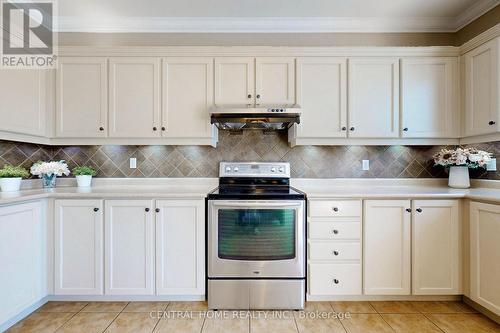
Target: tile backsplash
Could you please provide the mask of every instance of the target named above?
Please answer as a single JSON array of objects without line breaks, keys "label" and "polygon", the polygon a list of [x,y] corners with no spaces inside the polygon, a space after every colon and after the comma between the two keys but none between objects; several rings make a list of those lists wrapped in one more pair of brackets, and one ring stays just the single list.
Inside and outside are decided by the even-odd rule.
[{"label": "tile backsplash", "polygon": [[[305,178],[414,178],[448,177],[443,168],[433,166],[432,155],[444,146],[304,146],[290,147],[287,142],[287,134],[279,132],[265,133],[258,131],[246,131],[241,134],[236,134],[221,130],[217,148],[205,146],[130,146],[116,145],[92,146],[50,146],[4,141],[0,141],[0,168],[5,164],[19,165],[28,168],[37,160],[66,160],[71,169],[78,165],[89,165],[98,170],[98,177],[217,177],[219,161],[285,161],[291,163],[292,177]],[[480,169],[471,171],[471,176],[476,178],[500,180],[500,171],[490,173]],[[491,152],[496,156],[500,156],[500,141],[474,145],[475,147]],[[370,159],[370,171],[362,171],[362,159]],[[137,158],[137,169],[129,169],[129,161],[132,157]]]}]

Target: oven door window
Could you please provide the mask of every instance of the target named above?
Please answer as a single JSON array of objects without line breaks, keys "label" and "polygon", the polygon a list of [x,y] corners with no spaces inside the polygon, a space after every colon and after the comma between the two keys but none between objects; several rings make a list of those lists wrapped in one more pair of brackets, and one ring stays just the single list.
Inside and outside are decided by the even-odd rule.
[{"label": "oven door window", "polygon": [[219,209],[218,214],[218,257],[222,259],[235,260],[263,261],[274,260],[283,260],[295,258],[296,252],[295,244],[296,222],[296,213],[295,209]]}]

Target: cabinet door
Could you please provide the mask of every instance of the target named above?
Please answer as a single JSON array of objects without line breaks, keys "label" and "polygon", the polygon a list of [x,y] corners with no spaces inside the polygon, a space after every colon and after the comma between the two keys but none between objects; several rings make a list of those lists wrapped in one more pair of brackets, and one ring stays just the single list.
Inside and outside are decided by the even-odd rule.
[{"label": "cabinet door", "polygon": [[149,200],[106,200],[105,205],[105,293],[109,295],[154,295],[154,237],[153,214],[153,202]]},{"label": "cabinet door", "polygon": [[248,57],[223,57],[219,58],[215,58],[215,104],[219,106],[226,105],[253,105],[255,96],[254,94],[255,88],[255,62],[254,58]]},{"label": "cabinet door", "polygon": [[410,295],[410,289],[410,223],[411,217],[409,200],[369,200],[364,202],[364,240],[364,293],[368,295]]},{"label": "cabinet door", "polygon": [[46,127],[47,82],[50,70],[30,70],[0,69],[0,130],[4,131],[37,136],[45,136]]},{"label": "cabinet door", "polygon": [[301,122],[297,127],[297,137],[323,138],[334,137],[346,137],[347,116],[346,73],[346,58],[309,57],[297,59],[297,79],[296,83],[297,91],[297,104],[302,107]]},{"label": "cabinet door", "polygon": [[402,71],[401,75],[402,83],[401,99],[402,111],[402,136],[406,138],[428,138],[455,137],[457,133],[459,114],[456,101],[457,97],[457,57],[428,57],[426,58],[407,58],[402,60]]},{"label": "cabinet door", "polygon": [[57,71],[57,85],[56,132],[57,137],[105,137],[107,130],[107,113],[108,109],[107,96],[108,92],[107,75],[108,75],[106,58],[88,57],[83,58],[73,57],[64,57],[59,59],[59,67]]},{"label": "cabinet door", "polygon": [[0,265],[1,269],[0,284],[0,324],[18,314],[41,299],[46,295],[46,252],[45,247],[46,231],[42,220],[41,203],[37,202],[0,207]]},{"label": "cabinet door", "polygon": [[103,227],[102,200],[55,200],[55,270],[54,275],[56,295],[98,295],[103,294]]},{"label": "cabinet door", "polygon": [[459,243],[459,206],[457,200],[417,200],[413,202],[412,241],[412,284],[413,294],[420,295],[430,295],[443,294],[447,295],[460,294],[459,285],[460,268]]},{"label": "cabinet door", "polygon": [[500,205],[495,205],[473,202],[471,202],[470,211],[470,283],[471,299],[498,315],[500,315],[500,244],[498,240],[500,233]]},{"label": "cabinet door", "polygon": [[350,137],[359,138],[382,138],[399,137],[399,58],[382,58],[353,58],[349,59],[348,95],[348,113],[349,123],[348,128]]},{"label": "cabinet door", "polygon": [[182,58],[169,58],[163,59],[162,112],[162,135],[168,137],[177,137],[204,138],[212,136],[212,127],[210,123],[208,108],[213,105],[213,58],[206,58],[198,57],[188,58],[184,57]]},{"label": "cabinet door", "polygon": [[158,295],[205,295],[205,239],[204,200],[162,200],[156,202],[157,213],[156,218],[156,289]]},{"label": "cabinet door", "polygon": [[499,130],[500,111],[500,95],[499,91],[500,73],[500,37],[480,46],[464,55],[465,69],[465,134],[468,136],[493,133]]},{"label": "cabinet door", "polygon": [[109,104],[109,136],[114,137],[157,137],[161,136],[160,123],[160,60],[156,58],[110,58],[110,65],[109,92],[110,99]]},{"label": "cabinet door", "polygon": [[255,101],[256,105],[276,105],[295,104],[295,58],[269,57],[262,57],[260,58],[256,58],[256,92]]}]

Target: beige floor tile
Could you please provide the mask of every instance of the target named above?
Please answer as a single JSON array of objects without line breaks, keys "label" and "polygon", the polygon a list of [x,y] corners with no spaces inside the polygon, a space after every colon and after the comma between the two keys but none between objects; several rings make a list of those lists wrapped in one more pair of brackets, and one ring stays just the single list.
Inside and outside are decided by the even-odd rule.
[{"label": "beige floor tile", "polygon": [[167,307],[167,311],[207,311],[208,309],[207,302],[203,301],[183,301],[179,302],[170,302]]},{"label": "beige floor tile", "polygon": [[422,314],[382,314],[383,319],[398,333],[412,333],[416,332],[421,333],[441,333],[441,330],[429,320]]},{"label": "beige floor tile", "polygon": [[72,317],[75,313],[68,313],[56,312],[49,313],[35,312],[29,316],[25,319],[15,325],[10,329],[6,332],[33,333],[52,333],[60,327]]},{"label": "beige floor tile", "polygon": [[299,333],[346,333],[342,325],[338,319],[333,318],[323,319],[319,318],[315,318],[308,316],[308,313],[300,313],[295,315],[295,319],[296,323]]},{"label": "beige floor tile", "polygon": [[152,332],[159,320],[159,319],[151,317],[149,313],[120,313],[118,316],[106,330],[105,333],[148,333]]},{"label": "beige floor tile", "polygon": [[53,301],[45,303],[41,308],[36,311],[39,312],[78,312],[84,308],[88,303],[89,302],[68,302],[54,301]]},{"label": "beige floor tile", "polygon": [[127,306],[128,302],[89,302],[87,306],[82,309],[82,312],[120,312]]},{"label": "beige floor tile", "polygon": [[203,333],[249,333],[249,318],[235,318],[229,317],[231,318],[209,318],[205,319],[203,326]]},{"label": "beige floor tile", "polygon": [[342,324],[346,330],[350,333],[384,333],[389,332],[393,333],[393,330],[391,328],[383,319],[379,314],[352,314],[351,318],[347,318],[341,321]]},{"label": "beige floor tile", "polygon": [[60,328],[56,333],[100,333],[104,331],[112,322],[118,315],[118,313],[95,313],[87,312],[89,313],[80,312],[73,317]]},{"label": "beige floor tile", "polygon": [[298,332],[296,324],[292,313],[290,318],[273,318],[272,316],[264,317],[252,317],[250,321],[250,332],[253,333],[296,333]]},{"label": "beige floor tile", "polygon": [[124,308],[123,312],[146,312],[159,311],[163,311],[167,308],[168,302],[131,302]]},{"label": "beige floor tile", "polygon": [[332,312],[333,310],[329,302],[325,302],[317,301],[319,302],[310,301],[305,303],[305,307],[303,311],[308,312]]},{"label": "beige floor tile", "polygon": [[370,303],[371,302],[362,301],[358,302],[354,301],[337,301],[333,302],[330,302],[335,312],[344,313],[357,313],[364,314],[377,313],[376,311]]},{"label": "beige floor tile", "polygon": [[156,333],[200,333],[204,322],[204,318],[200,316],[197,316],[193,318],[162,318],[156,327],[154,331]]},{"label": "beige floor tile", "polygon": [[442,330],[447,333],[496,333],[500,332],[500,326],[482,315],[478,314],[426,314],[426,316]]},{"label": "beige floor tile", "polygon": [[401,314],[406,313],[420,313],[412,304],[412,302],[406,301],[375,301],[370,303],[375,309],[378,313],[397,313]]},{"label": "beige floor tile", "polygon": [[411,303],[417,310],[423,313],[474,313],[475,311],[464,303],[456,301],[416,301]]}]

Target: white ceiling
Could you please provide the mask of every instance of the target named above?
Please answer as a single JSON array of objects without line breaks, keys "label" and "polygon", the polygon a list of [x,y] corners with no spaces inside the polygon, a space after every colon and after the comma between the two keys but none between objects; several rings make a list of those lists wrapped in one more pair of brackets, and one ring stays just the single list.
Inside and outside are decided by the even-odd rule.
[{"label": "white ceiling", "polygon": [[359,31],[369,32],[392,31],[454,31],[500,3],[500,0],[142,0],[60,0],[59,5],[60,31],[77,31],[118,32],[131,31],[150,32],[239,32],[293,31],[314,32]]}]

